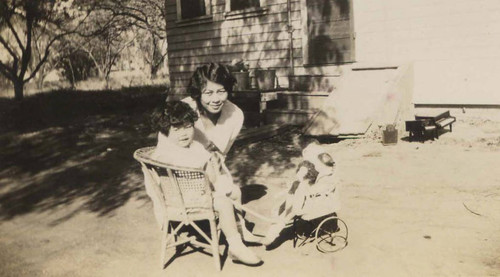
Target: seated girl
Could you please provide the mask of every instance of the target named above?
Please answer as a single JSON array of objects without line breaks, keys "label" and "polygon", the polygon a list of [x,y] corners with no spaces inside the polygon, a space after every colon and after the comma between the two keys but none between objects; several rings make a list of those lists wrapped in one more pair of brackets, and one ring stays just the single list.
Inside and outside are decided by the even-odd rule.
[{"label": "seated girl", "polygon": [[335,163],[328,152],[316,142],[311,142],[303,151],[303,160],[298,166],[296,178],[289,187],[285,200],[280,204],[275,212],[277,218],[275,223],[271,225],[262,243],[265,245],[270,245],[278,238],[280,233],[291,220],[296,216],[307,214],[310,218],[317,217],[339,210],[339,205],[338,192],[336,192],[337,182],[337,177],[334,175],[335,171]]},{"label": "seated girl", "polygon": [[[213,186],[214,208],[219,213],[219,225],[226,238],[229,245],[229,252],[234,261],[249,265],[258,265],[262,263],[261,259],[243,244],[242,237],[239,232],[235,216],[235,208],[232,201],[241,202],[241,189],[233,183],[233,179],[224,163],[224,156],[218,152],[209,152],[198,142],[193,140],[194,134],[194,123],[198,118],[197,113],[186,103],[179,101],[171,101],[163,104],[161,108],[154,112],[152,118],[152,124],[158,132],[158,144],[151,157],[156,160],[176,166],[203,169],[208,179]],[[241,230],[245,241],[255,242],[256,238],[245,227],[241,213],[237,213],[240,220]]]}]

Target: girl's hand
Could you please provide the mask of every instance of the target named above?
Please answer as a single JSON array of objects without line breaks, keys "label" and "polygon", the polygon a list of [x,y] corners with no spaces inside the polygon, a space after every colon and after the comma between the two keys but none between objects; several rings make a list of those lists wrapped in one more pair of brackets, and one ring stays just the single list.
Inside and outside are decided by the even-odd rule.
[{"label": "girl's hand", "polygon": [[212,142],[211,142],[205,147],[207,151],[212,152],[218,152],[222,154],[222,153],[218,147]]},{"label": "girl's hand", "polygon": [[235,201],[239,201],[240,198],[241,200],[241,191],[238,189],[233,189],[232,191],[227,194],[227,195],[230,199]]},{"label": "girl's hand", "polygon": [[309,168],[303,167],[299,167],[301,168],[297,171],[296,176],[298,180],[303,181],[309,170],[307,169]]}]

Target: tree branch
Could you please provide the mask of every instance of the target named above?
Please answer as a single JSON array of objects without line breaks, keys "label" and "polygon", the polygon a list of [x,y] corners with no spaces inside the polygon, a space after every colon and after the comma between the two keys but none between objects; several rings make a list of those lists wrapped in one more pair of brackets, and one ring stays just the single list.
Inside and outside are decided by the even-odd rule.
[{"label": "tree branch", "polygon": [[50,53],[50,49],[53,43],[54,43],[61,38],[72,33],[75,33],[70,31],[70,32],[63,33],[56,36],[50,40],[50,41],[45,48],[45,52],[43,57],[38,63],[34,70],[31,73],[28,78],[23,81],[25,83],[31,80],[36,74],[43,64],[47,59]]},{"label": "tree branch", "polygon": [[18,60],[18,56],[16,54],[10,47],[6,41],[0,36],[0,43],[4,46],[14,59],[14,60]]},{"label": "tree branch", "polygon": [[[35,21],[35,14],[30,10],[26,9],[26,48],[22,51],[21,64],[21,68],[18,76],[20,79],[24,79],[24,76],[28,68],[28,66],[31,60],[32,54],[32,44],[31,46],[32,40],[32,36],[33,24]],[[30,4],[25,4],[28,5]]]},{"label": "tree branch", "polygon": [[[154,26],[152,26],[148,19],[148,15],[140,9],[134,8],[129,6],[125,6],[117,3],[117,6],[105,5],[100,6],[100,9],[108,11],[116,17],[126,17],[136,20],[131,24],[145,30],[148,30],[149,32],[162,39],[163,39],[167,36],[159,33]],[[139,15],[135,14],[134,12],[141,14]],[[164,29],[158,28],[162,31]],[[140,24],[142,22],[144,26]]]},{"label": "tree branch", "polygon": [[24,84],[30,81],[36,74],[40,69],[41,67],[46,61],[50,53],[50,49],[53,43],[65,36],[72,34],[77,32],[78,28],[83,24],[90,14],[90,11],[77,25],[76,27],[69,31],[64,32],[57,35],[52,38],[49,42],[45,48],[44,54],[43,58],[39,61],[35,68],[26,79],[23,80]]},{"label": "tree branch", "polygon": [[11,25],[10,19],[6,19],[6,21],[5,21],[7,25],[13,34],[18,44],[22,51],[25,51],[25,48],[20,39],[20,38],[17,33],[15,29],[12,24]]},{"label": "tree branch", "polygon": [[12,81],[14,81],[15,77],[14,79],[15,74],[12,73],[10,68],[4,64],[2,63],[4,62],[0,61],[0,72],[7,78]]},{"label": "tree branch", "polygon": [[157,8],[158,12],[159,10],[162,17],[165,15],[166,8],[160,5],[155,1],[148,1],[148,5],[149,4]]},{"label": "tree branch", "polygon": [[103,76],[103,69],[99,63],[98,62],[94,55],[92,54],[92,50],[87,49],[86,47],[82,47],[82,51],[83,50],[88,53],[89,57],[91,58],[99,72],[99,75],[102,76]]}]

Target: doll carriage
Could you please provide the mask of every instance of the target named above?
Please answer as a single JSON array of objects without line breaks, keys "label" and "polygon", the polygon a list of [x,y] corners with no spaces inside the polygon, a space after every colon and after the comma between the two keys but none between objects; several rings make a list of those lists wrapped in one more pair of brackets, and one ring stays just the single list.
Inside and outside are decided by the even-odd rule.
[{"label": "doll carriage", "polygon": [[[330,253],[339,251],[345,248],[348,243],[348,229],[347,224],[336,214],[340,207],[340,203],[335,188],[324,191],[307,194],[300,197],[298,208],[294,209],[295,216],[283,227],[292,231],[293,243],[294,248],[314,243],[318,251],[325,253]],[[246,207],[240,206],[245,211],[267,222],[276,223],[271,219],[266,217]]]},{"label": "doll carriage", "polygon": [[347,225],[342,219],[338,217],[337,212],[339,209],[339,203],[334,190],[328,192],[311,194],[304,197],[304,203],[290,224],[293,232],[293,247],[299,247],[310,243],[314,243],[319,252],[328,253],[336,252],[343,249],[347,246],[347,239],[349,234]]},{"label": "doll carriage", "polygon": [[294,213],[295,215],[291,221],[287,223],[286,227],[291,227],[293,234],[293,246],[294,248],[313,243],[320,252],[325,253],[331,253],[341,250],[347,246],[348,240],[348,229],[347,224],[336,214],[340,207],[340,202],[335,188],[322,192],[310,194],[306,194],[301,197],[298,207],[295,208]]}]

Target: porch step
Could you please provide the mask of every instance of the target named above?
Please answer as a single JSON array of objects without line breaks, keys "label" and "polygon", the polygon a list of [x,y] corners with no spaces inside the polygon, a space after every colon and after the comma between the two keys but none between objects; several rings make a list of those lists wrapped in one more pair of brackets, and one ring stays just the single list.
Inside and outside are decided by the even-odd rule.
[{"label": "porch step", "polygon": [[316,113],[316,109],[267,109],[265,112],[265,122],[268,124],[280,124],[301,125],[305,125],[312,116]]}]

